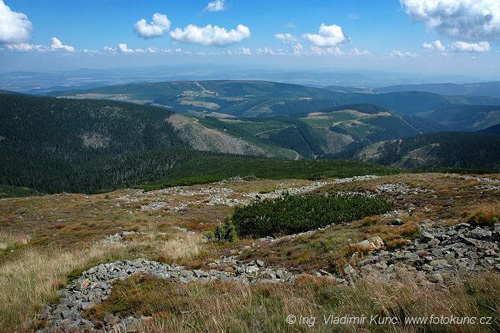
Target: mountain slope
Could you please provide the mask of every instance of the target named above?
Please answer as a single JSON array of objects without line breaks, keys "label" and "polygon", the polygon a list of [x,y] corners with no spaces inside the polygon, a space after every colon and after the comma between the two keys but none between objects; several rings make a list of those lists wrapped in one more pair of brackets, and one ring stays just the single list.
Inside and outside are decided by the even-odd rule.
[{"label": "mountain slope", "polygon": [[363,161],[401,167],[420,168],[440,168],[444,167],[453,168],[485,169],[496,170],[500,170],[500,137],[493,135],[481,133],[453,132],[448,132],[444,133],[431,133],[408,138],[377,143],[365,148],[355,156]]},{"label": "mountain slope", "polygon": [[165,110],[122,103],[114,103],[103,101],[80,101],[10,95],[0,95],[0,176],[0,183],[23,186],[47,192],[60,191],[93,191],[99,188],[120,186],[165,173],[185,155],[186,144],[179,138],[174,129],[166,120],[172,113]]},{"label": "mountain slope", "polygon": [[391,86],[373,90],[378,93],[387,93],[409,91],[414,91],[427,92],[448,95],[480,96],[487,96],[495,98],[500,98],[500,82],[479,82],[481,83],[458,84],[445,83],[429,84],[401,85]]},{"label": "mountain slope", "polygon": [[343,92],[297,85],[262,81],[182,81],[172,82],[131,84],[98,88],[81,91],[72,91],[56,93],[57,96],[81,99],[100,99],[126,101],[141,104],[160,106],[189,114],[202,115],[214,113],[227,114],[238,117],[265,117],[288,116],[317,111],[342,105],[359,103],[379,105],[398,112],[408,115],[431,111],[458,104],[496,104],[500,105],[500,101],[490,97],[462,96],[447,96],[423,92],[399,92],[383,94]]},{"label": "mountain slope", "polygon": [[489,134],[500,135],[500,124],[493,126],[480,131],[478,132]]},{"label": "mountain slope", "polygon": [[[200,123],[206,127],[211,128],[266,148],[263,144],[281,147],[289,151],[293,151],[301,158],[328,158],[340,153],[353,146],[364,146],[379,141],[399,138],[441,130],[440,126],[435,126],[427,121],[416,117],[403,116],[376,105],[356,104],[324,110],[319,112],[313,112],[291,117],[259,118],[243,118],[239,119],[227,118],[218,119],[211,117],[199,118]],[[273,152],[273,156],[277,156],[278,152]]]},{"label": "mountain slope", "polygon": [[458,105],[445,108],[432,112],[424,117],[428,120],[437,123],[450,130],[457,130],[476,131],[484,129],[500,123],[500,105]]}]

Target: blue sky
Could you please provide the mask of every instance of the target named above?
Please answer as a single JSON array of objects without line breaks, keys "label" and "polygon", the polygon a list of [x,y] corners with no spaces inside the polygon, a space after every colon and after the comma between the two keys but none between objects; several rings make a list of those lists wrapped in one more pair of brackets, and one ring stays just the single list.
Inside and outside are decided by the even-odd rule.
[{"label": "blue sky", "polygon": [[[197,63],[238,64],[245,66],[262,66],[296,68],[394,69],[411,72],[420,71],[467,74],[474,73],[499,74],[500,5],[497,0],[476,0],[473,7],[470,0],[442,0],[440,6],[435,6],[436,0],[266,0],[182,0],[0,0],[0,71],[27,69],[34,70],[76,69],[86,67],[99,68]],[[487,23],[477,23],[478,15],[489,18]],[[136,24],[142,19],[146,20],[140,30]],[[158,21],[152,22],[154,13],[160,14]],[[226,30],[215,32],[213,25]],[[454,15],[448,15],[450,8],[457,11]],[[437,27],[434,23],[436,18],[442,23]]]}]

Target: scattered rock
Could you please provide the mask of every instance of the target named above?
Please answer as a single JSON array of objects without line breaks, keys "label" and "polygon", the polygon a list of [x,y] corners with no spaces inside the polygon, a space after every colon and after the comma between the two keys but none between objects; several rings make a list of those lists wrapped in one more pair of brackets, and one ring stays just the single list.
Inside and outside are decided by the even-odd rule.
[{"label": "scattered rock", "polygon": [[421,235],[421,237],[420,237],[422,242],[427,243],[429,242],[435,238],[432,234],[426,231],[423,231]]},{"label": "scattered rock", "polygon": [[488,230],[485,230],[479,227],[476,228],[468,233],[467,236],[471,238],[482,240],[488,239],[492,237],[492,232]]},{"label": "scattered rock", "polygon": [[381,237],[377,236],[376,236],[369,239],[363,241],[356,244],[352,244],[351,246],[358,250],[366,252],[373,251],[381,250],[385,248],[385,245]]},{"label": "scattered rock", "polygon": [[400,226],[404,224],[404,221],[402,219],[398,218],[394,220],[390,223],[395,226]]}]

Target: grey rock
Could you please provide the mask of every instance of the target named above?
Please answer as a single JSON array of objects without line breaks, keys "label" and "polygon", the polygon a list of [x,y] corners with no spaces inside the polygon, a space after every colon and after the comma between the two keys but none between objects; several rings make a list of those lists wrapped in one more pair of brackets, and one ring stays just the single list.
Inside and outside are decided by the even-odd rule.
[{"label": "grey rock", "polygon": [[435,238],[432,234],[426,231],[423,231],[420,238],[423,241],[421,242],[427,243],[431,241],[431,240]]},{"label": "grey rock", "polygon": [[438,283],[442,283],[444,280],[442,275],[438,273],[434,273],[429,276],[429,280],[432,282]]},{"label": "grey rock", "polygon": [[478,227],[468,233],[467,234],[468,237],[470,238],[482,240],[488,239],[492,237],[492,232],[488,230],[483,229],[483,228]]},{"label": "grey rock", "polygon": [[255,259],[255,264],[259,267],[264,267],[265,265],[265,263],[261,260],[257,259],[256,261]]},{"label": "grey rock", "polygon": [[430,247],[436,247],[440,244],[440,240],[436,238],[435,238],[431,240],[427,243]]},{"label": "grey rock", "polygon": [[402,219],[398,218],[397,218],[390,223],[395,226],[400,226],[404,224],[404,221]]}]

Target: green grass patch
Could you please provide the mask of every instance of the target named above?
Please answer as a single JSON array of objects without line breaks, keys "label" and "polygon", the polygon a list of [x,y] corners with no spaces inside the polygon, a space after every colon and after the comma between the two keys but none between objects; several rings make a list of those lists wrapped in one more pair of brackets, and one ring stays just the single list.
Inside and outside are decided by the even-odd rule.
[{"label": "green grass patch", "polygon": [[24,187],[20,187],[5,185],[0,185],[0,199],[4,198],[13,197],[25,197],[30,196],[41,195],[41,193],[32,189]]},{"label": "green grass patch", "polygon": [[368,216],[382,214],[389,210],[393,204],[382,198],[359,195],[343,195],[321,196],[317,195],[297,196],[285,195],[277,200],[266,200],[254,203],[248,206],[236,208],[231,220],[235,227],[239,236],[264,237],[291,234],[312,230],[332,224],[357,220]]}]

